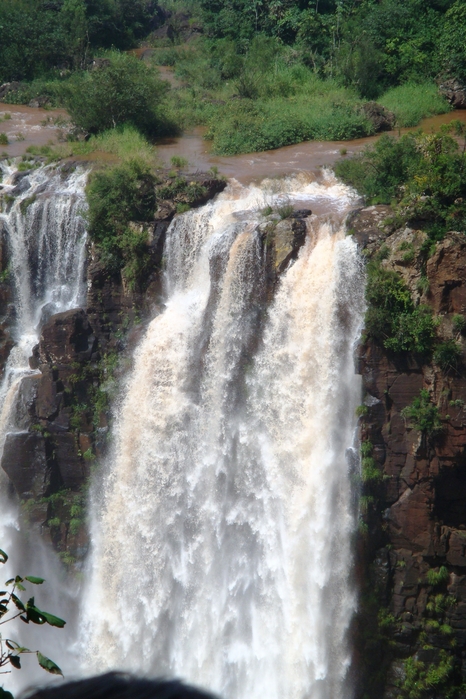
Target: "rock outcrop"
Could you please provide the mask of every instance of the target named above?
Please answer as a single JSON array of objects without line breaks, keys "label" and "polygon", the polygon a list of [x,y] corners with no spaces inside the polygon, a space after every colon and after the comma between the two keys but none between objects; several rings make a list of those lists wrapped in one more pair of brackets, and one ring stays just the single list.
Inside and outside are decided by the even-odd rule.
[{"label": "rock outcrop", "polygon": [[[369,338],[360,345],[358,361],[363,380],[365,414],[361,421],[361,439],[373,447],[372,455],[381,471],[379,483],[365,490],[363,501],[363,540],[359,574],[363,581],[359,625],[360,663],[365,669],[359,695],[383,696],[387,699],[409,696],[409,683],[416,680],[421,688],[427,666],[443,670],[450,686],[459,687],[466,678],[466,427],[466,378],[463,365],[442,369],[429,357],[422,358],[406,353],[394,355]],[[384,266],[401,274],[416,301],[430,306],[438,323],[438,332],[443,339],[453,338],[462,348],[462,363],[466,355],[466,342],[453,320],[466,314],[466,237],[450,232],[432,251],[427,261],[421,251],[426,234],[408,228],[391,233],[383,222],[390,214],[388,207],[371,207],[357,213],[350,224],[361,247],[369,257],[386,246]],[[403,416],[403,410],[419,396],[421,389],[427,389],[441,421],[441,429],[431,434],[419,431]],[[428,281],[419,288],[420,276]]]},{"label": "rock outcrop", "polygon": [[466,108],[466,84],[455,78],[444,80],[439,85],[439,93],[444,96],[452,106],[455,109],[462,109]]},{"label": "rock outcrop", "polygon": [[362,106],[362,110],[367,119],[371,122],[375,133],[379,133],[385,131],[389,131],[394,128],[396,120],[395,114],[376,102],[371,101],[363,104]]}]

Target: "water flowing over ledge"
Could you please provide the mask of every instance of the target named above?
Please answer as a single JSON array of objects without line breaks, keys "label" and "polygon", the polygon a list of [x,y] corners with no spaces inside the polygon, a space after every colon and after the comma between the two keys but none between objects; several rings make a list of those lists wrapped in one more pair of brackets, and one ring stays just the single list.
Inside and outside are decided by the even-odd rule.
[{"label": "water flowing over ledge", "polygon": [[[24,406],[20,405],[20,388],[24,381],[35,380],[41,372],[30,367],[29,361],[34,347],[38,342],[42,326],[54,314],[85,305],[86,228],[83,213],[86,207],[84,190],[88,173],[83,167],[68,173],[44,166],[25,172],[18,171],[15,160],[10,165],[2,163],[2,190],[12,198],[0,218],[4,234],[2,245],[8,248],[9,278],[13,288],[13,300],[11,324],[14,345],[7,360],[0,388],[0,459],[7,439],[28,428]],[[64,587],[62,571],[53,551],[49,550],[36,534],[22,530],[17,505],[7,498],[9,483],[5,472],[0,467],[0,545],[9,552],[11,570],[33,571],[47,578],[47,587],[40,595],[45,604],[50,603],[58,613],[70,620],[73,607],[74,585]],[[60,659],[65,671],[72,668],[67,654],[71,643],[71,626],[58,638],[41,627],[37,629],[30,625],[24,635],[23,644],[29,646],[46,642],[51,654]],[[44,672],[34,664],[27,662],[25,670],[8,678],[8,686],[14,691],[44,680]],[[19,641],[23,638],[24,624],[17,624],[14,634]]]},{"label": "water flowing over ledge", "polygon": [[[351,537],[355,525],[350,481],[355,423],[354,413],[361,387],[354,373],[353,348],[362,324],[364,276],[354,241],[344,236],[343,217],[354,202],[352,193],[328,175],[320,183],[303,178],[274,181],[244,188],[234,183],[212,203],[174,219],[166,238],[165,310],[152,321],[140,345],[118,411],[112,452],[107,461],[103,482],[94,489],[92,511],[93,548],[83,606],[82,647],[89,669],[126,668],[140,672],[181,676],[230,698],[347,699],[352,695],[347,676],[351,658],[347,634],[357,600],[351,580]],[[314,210],[327,209],[327,214],[308,218],[308,234],[297,260],[284,273],[267,311],[264,245],[258,226],[261,207],[285,200],[298,207],[303,201]]]}]

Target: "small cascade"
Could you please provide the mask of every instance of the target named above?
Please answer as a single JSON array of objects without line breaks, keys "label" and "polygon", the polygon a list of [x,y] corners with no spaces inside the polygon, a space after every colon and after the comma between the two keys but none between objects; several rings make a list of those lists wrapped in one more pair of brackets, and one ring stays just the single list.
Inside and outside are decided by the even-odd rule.
[{"label": "small cascade", "polygon": [[[0,216],[2,254],[8,257],[9,280],[13,285],[14,306],[10,307],[11,322],[10,327],[15,343],[9,355],[0,386],[0,458],[7,433],[25,429],[15,423],[16,404],[24,378],[39,372],[30,367],[29,361],[34,347],[39,341],[41,326],[54,314],[84,305],[85,297],[86,229],[83,214],[86,204],[84,190],[88,172],[79,168],[67,175],[51,166],[41,166],[31,171],[19,172],[16,163],[8,165],[2,160],[2,194],[9,197]],[[64,615],[66,592],[60,594],[60,584],[55,588],[53,582],[61,577],[53,554],[31,534],[21,532],[17,506],[8,498],[9,482],[5,473],[0,468],[0,535],[1,547],[10,553],[9,569],[13,572],[28,569],[29,573],[44,574],[49,588],[42,595],[42,599]],[[31,664],[27,671],[13,676],[6,684],[15,691],[37,679],[44,681],[43,672]],[[58,640],[42,630],[37,643],[47,643],[51,653]],[[61,657],[62,637],[58,643],[54,660]],[[35,630],[28,629],[27,642],[32,644]]]},{"label": "small cascade", "polygon": [[80,168],[64,179],[62,174],[45,167],[24,173],[18,172],[15,166],[3,166],[3,192],[14,198],[7,213],[0,213],[0,222],[3,226],[3,237],[7,242],[9,261],[9,275],[14,287],[15,301],[15,321],[13,327],[15,345],[10,354],[0,388],[0,451],[6,429],[13,427],[8,423],[15,390],[23,377],[31,373],[29,362],[33,347],[38,342],[41,326],[53,314],[83,305],[85,297],[84,267],[85,263],[85,223],[82,214],[86,205],[84,191],[87,173]]},{"label": "small cascade", "polygon": [[[166,236],[165,310],[152,321],[139,347],[117,413],[113,447],[102,482],[95,486],[91,511],[93,551],[89,565],[89,583],[83,599],[81,646],[89,671],[115,668],[180,677],[216,692],[227,699],[351,699],[348,674],[351,656],[346,634],[357,602],[351,579],[351,539],[355,524],[350,481],[356,410],[361,385],[354,374],[353,349],[362,323],[364,275],[354,242],[344,234],[343,218],[354,203],[353,194],[328,174],[321,183],[298,178],[243,188],[233,182],[213,203],[175,218]],[[307,236],[295,262],[286,268],[267,308],[267,244],[261,226],[263,206],[284,202],[326,213],[307,219]]]}]

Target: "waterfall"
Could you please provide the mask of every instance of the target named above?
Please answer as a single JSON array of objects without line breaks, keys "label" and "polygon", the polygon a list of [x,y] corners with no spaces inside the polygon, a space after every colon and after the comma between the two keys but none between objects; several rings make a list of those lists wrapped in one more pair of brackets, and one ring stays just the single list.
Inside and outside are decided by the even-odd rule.
[{"label": "waterfall", "polygon": [[[117,410],[113,447],[101,483],[94,488],[91,507],[93,551],[88,569],[90,580],[83,599],[81,643],[89,670],[115,668],[180,677],[221,694],[226,699],[350,699],[349,670],[351,656],[347,635],[357,599],[351,579],[351,538],[355,527],[350,480],[352,448],[360,384],[354,373],[353,350],[360,329],[363,307],[363,274],[355,243],[344,234],[343,217],[354,202],[352,193],[327,173],[320,183],[299,177],[244,188],[234,182],[213,203],[175,218],[166,236],[165,310],[152,320],[139,346]],[[298,208],[304,204],[321,213],[308,219],[308,234],[296,261],[286,269],[266,310],[266,268],[258,225],[264,204],[275,205],[284,199]]]},{"label": "waterfall", "polygon": [[[21,173],[15,160],[10,164],[3,160],[0,164],[2,193],[7,195],[3,211],[0,215],[0,229],[3,239],[3,246],[8,248],[9,278],[14,290],[14,320],[12,329],[14,344],[6,364],[0,387],[0,458],[7,433],[20,430],[15,423],[15,408],[22,380],[39,371],[30,368],[29,361],[33,347],[38,343],[41,328],[51,315],[83,305],[85,298],[86,229],[82,214],[86,206],[84,189],[88,173],[80,167],[68,174],[51,166],[43,166]],[[32,532],[22,532],[17,504],[8,498],[9,480],[0,468],[0,546],[10,554],[10,561],[0,571],[9,577],[7,572],[42,575],[48,583],[39,594],[41,599],[57,613],[69,618],[71,610],[69,597],[70,589],[64,589],[58,564],[54,556]],[[40,629],[40,633],[30,625],[24,635],[24,644],[44,644],[57,662],[63,657],[64,637],[57,638],[51,629]],[[6,683],[10,689],[17,690],[35,680],[44,681],[44,672],[34,663],[28,663],[26,671],[13,674]],[[14,629],[9,624],[8,631],[15,638],[21,638],[24,624]]]}]

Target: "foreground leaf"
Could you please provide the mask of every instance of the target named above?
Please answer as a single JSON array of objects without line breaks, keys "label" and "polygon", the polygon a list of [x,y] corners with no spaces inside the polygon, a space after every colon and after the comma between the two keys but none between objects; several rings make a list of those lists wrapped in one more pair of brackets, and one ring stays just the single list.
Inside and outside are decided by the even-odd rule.
[{"label": "foreground leaf", "polygon": [[9,692],[5,690],[2,688],[0,688],[0,699],[14,699],[13,695]]},{"label": "foreground leaf", "polygon": [[[4,551],[0,549],[0,563],[6,563],[7,559],[8,561],[8,556]],[[1,698],[1,694],[0,696]]]},{"label": "foreground leaf", "polygon": [[45,580],[43,578],[32,576],[27,576],[26,575],[25,580],[33,584],[38,584],[38,585],[42,584]]},{"label": "foreground leaf", "polygon": [[40,613],[45,619],[48,624],[55,627],[62,628],[66,625],[66,621],[58,617],[47,612],[45,612],[41,611]]},{"label": "foreground leaf", "polygon": [[12,599],[16,607],[21,611],[25,611],[26,609],[24,603],[14,594],[12,594]]},{"label": "foreground leaf", "polygon": [[21,669],[21,661],[19,656],[10,654],[8,657],[11,664],[15,669]]},{"label": "foreground leaf", "polygon": [[43,655],[37,650],[37,656],[39,665],[49,673],[63,676],[61,669],[51,660]]}]

